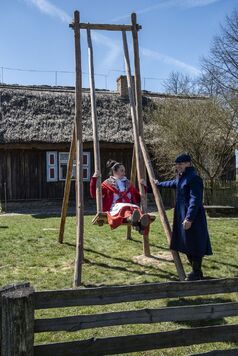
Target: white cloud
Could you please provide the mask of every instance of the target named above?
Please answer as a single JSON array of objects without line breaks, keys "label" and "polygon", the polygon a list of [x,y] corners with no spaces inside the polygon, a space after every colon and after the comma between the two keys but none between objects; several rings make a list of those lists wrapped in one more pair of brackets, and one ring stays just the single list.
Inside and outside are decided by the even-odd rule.
[{"label": "white cloud", "polygon": [[39,10],[43,13],[59,19],[63,22],[67,22],[68,23],[72,21],[72,19],[66,12],[54,5],[49,2],[50,1],[44,0],[24,0],[24,1],[33,5]]},{"label": "white cloud", "polygon": [[105,58],[102,64],[109,67],[112,66],[115,62],[119,55],[122,51],[121,47],[118,42],[114,41],[108,37],[98,32],[94,32],[96,31],[92,32],[92,37],[95,42],[101,45],[106,46],[109,50],[109,52]]},{"label": "white cloud", "polygon": [[[72,18],[63,10],[46,0],[23,0],[26,2],[33,5],[41,12],[49,16],[57,18],[63,22],[69,23],[72,22]],[[108,50],[106,54],[104,59],[103,64],[109,66],[113,66],[113,65],[121,50],[120,51],[120,46],[114,41],[108,37],[99,33],[94,31],[92,35],[93,38],[95,42],[107,48]]]},{"label": "white cloud", "polygon": [[[108,67],[112,67],[118,57],[122,52],[122,47],[118,42],[113,40],[107,36],[95,31],[92,32],[92,37],[95,42],[96,43],[103,46],[107,48],[105,58],[102,64]],[[166,63],[187,71],[188,72],[193,75],[198,75],[200,70],[188,64],[166,55],[152,50],[141,47],[140,49],[143,56]],[[53,17],[57,18],[63,22],[70,23],[72,20],[70,16],[63,10],[46,0],[23,0],[26,2],[35,6],[38,10],[47,15]],[[141,14],[143,13],[152,11],[158,7],[179,6],[193,7],[198,6],[205,6],[211,3],[215,2],[220,0],[161,0],[157,5],[151,6],[138,11],[137,10],[137,14]]]},{"label": "white cloud", "polygon": [[[162,0],[156,4],[142,9],[136,10],[135,11],[137,15],[140,15],[151,12],[157,9],[162,8],[182,7],[185,8],[202,7],[211,5],[211,4],[222,0]],[[128,15],[123,15],[115,18],[110,21],[115,22],[126,19],[130,19],[130,15],[126,14]]]},{"label": "white cloud", "polygon": [[219,0],[183,0],[183,6],[186,7],[190,7],[188,8],[195,7],[199,7],[208,6],[212,4],[221,1]]},{"label": "white cloud", "polygon": [[[162,0],[161,2],[155,5],[154,5],[144,8],[143,9],[134,11],[138,15],[153,11],[154,10],[160,8],[164,6],[169,2],[165,0]],[[130,13],[129,15],[127,14],[128,15],[123,15],[115,18],[110,21],[115,22],[125,19],[130,19]]]},{"label": "white cloud", "polygon": [[166,55],[159,52],[144,48],[145,47],[140,47],[141,53],[143,56],[148,57],[153,60],[157,60],[166,64],[169,64],[176,67],[184,70],[188,72],[189,74],[194,75],[198,75],[201,73],[200,72],[197,68],[192,66],[188,64],[178,60],[172,57]]}]

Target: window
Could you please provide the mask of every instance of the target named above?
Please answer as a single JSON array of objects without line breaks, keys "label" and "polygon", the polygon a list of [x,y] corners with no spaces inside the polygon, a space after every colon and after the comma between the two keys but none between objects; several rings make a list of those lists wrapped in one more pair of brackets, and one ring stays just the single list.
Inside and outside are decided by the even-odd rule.
[{"label": "window", "polygon": [[[66,179],[67,171],[67,165],[69,157],[69,153],[61,152],[59,152],[59,180],[64,180]],[[89,181],[90,179],[90,152],[83,152],[83,181]],[[72,179],[75,180],[76,176],[76,162],[74,159],[73,166]]]},{"label": "window", "polygon": [[[67,152],[62,152],[50,151],[46,153],[47,177],[47,182],[55,182],[59,180],[61,180],[61,181],[66,179],[67,171],[67,166],[69,157],[69,153]],[[83,181],[89,181],[90,179],[90,152],[83,152]],[[76,176],[76,161],[74,161],[73,166],[72,179],[75,180]]]},{"label": "window", "polygon": [[[64,180],[66,179],[67,171],[67,167],[69,155],[69,153],[59,152],[59,180]],[[73,166],[72,179],[75,179],[75,162],[74,160]]]},{"label": "window", "polygon": [[53,152],[47,152],[47,181],[50,182],[54,182],[58,180],[57,167],[57,152],[51,151]]},{"label": "window", "polygon": [[90,152],[83,152],[83,180],[86,181],[90,181]]}]

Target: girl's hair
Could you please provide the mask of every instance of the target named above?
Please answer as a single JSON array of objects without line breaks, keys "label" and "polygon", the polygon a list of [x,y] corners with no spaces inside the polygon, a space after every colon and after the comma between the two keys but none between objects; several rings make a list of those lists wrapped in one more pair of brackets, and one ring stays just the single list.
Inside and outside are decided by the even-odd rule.
[{"label": "girl's hair", "polygon": [[109,159],[106,164],[106,167],[109,168],[109,175],[113,175],[113,171],[117,171],[122,164],[123,163],[110,159]]}]

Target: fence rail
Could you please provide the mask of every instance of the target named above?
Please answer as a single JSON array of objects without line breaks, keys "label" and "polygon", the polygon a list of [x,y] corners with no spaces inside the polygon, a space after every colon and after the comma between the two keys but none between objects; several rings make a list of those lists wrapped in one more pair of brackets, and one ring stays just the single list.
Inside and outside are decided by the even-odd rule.
[{"label": "fence rail", "polygon": [[232,302],[227,304],[222,303],[191,306],[170,307],[158,309],[145,309],[133,311],[104,313],[92,315],[82,315],[67,317],[35,320],[35,332],[64,331],[75,331],[79,330],[118,325],[137,324],[147,324],[163,322],[169,322],[174,321],[174,322],[190,320],[209,320],[221,318],[227,316],[238,316],[238,303]]},{"label": "fence rail", "polygon": [[[234,324],[228,325],[218,325],[166,331],[154,333],[97,338],[67,342],[62,342],[39,345],[34,345],[34,333],[58,331],[74,331],[119,325],[138,324],[200,320],[205,321],[218,319],[230,316],[238,316],[238,302],[228,301],[221,303],[202,304],[200,299],[198,305],[164,307],[156,309],[149,308],[116,312],[85,314],[57,318],[39,319],[34,319],[34,310],[77,306],[100,305],[167,298],[173,298],[232,293],[238,292],[238,277],[229,279],[209,280],[190,282],[173,282],[126,286],[117,286],[47,291],[36,292],[27,284],[6,287],[0,290],[1,300],[1,319],[2,339],[1,344],[2,356],[9,355],[45,356],[50,355],[105,355],[165,348],[169,348],[196,344],[216,342],[238,342],[238,325]],[[238,353],[238,349],[223,351],[223,355],[227,354]]]},{"label": "fence rail", "polygon": [[121,353],[133,352],[167,348],[184,346],[188,346],[196,344],[215,342],[237,342],[238,338],[238,325],[228,325],[224,326],[218,326],[186,329],[182,329],[164,332],[116,337],[104,338],[92,338],[87,340],[61,343],[54,343],[50,345],[39,345],[34,348],[34,356],[50,356],[55,355],[59,356],[84,355],[111,355]]},{"label": "fence rail", "polygon": [[236,278],[229,278],[231,279],[207,280],[199,281],[199,283],[178,282],[156,283],[122,286],[112,286],[92,288],[76,289],[61,290],[43,291],[35,292],[35,309],[44,309],[77,306],[114,304],[117,303],[147,300],[192,296],[214,294],[223,293],[238,292],[238,284]]}]

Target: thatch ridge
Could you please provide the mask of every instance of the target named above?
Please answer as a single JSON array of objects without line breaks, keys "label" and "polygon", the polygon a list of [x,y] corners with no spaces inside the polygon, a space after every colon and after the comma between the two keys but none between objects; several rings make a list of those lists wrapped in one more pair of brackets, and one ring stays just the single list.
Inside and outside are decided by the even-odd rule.
[{"label": "thatch ridge", "polygon": [[[42,91],[24,88],[20,89],[2,87],[0,90],[0,143],[37,143],[67,143],[71,141],[74,115],[74,93],[70,91],[65,92],[51,91]],[[120,99],[118,95],[114,94],[97,93],[97,110],[99,126],[99,139],[106,142],[132,142],[131,128],[130,109],[128,103]],[[89,93],[83,93],[83,140],[86,142],[92,142],[91,106]]]},{"label": "thatch ridge", "polygon": [[[72,136],[72,131],[74,116],[74,87],[68,87],[28,86],[8,85],[0,85],[0,144],[7,143],[70,143]],[[131,143],[133,140],[130,106],[128,100],[121,98],[118,93],[101,90],[96,91],[97,105],[97,110],[99,129],[99,137],[100,141],[115,143]],[[93,142],[92,134],[91,111],[90,95],[88,90],[84,90],[82,107],[83,115],[83,138],[84,142]],[[147,93],[142,97],[143,108],[150,108],[154,109],[157,102],[162,102],[168,98],[174,98],[179,96]],[[145,115],[147,122],[149,117]],[[203,99],[198,97],[195,99]]]}]

